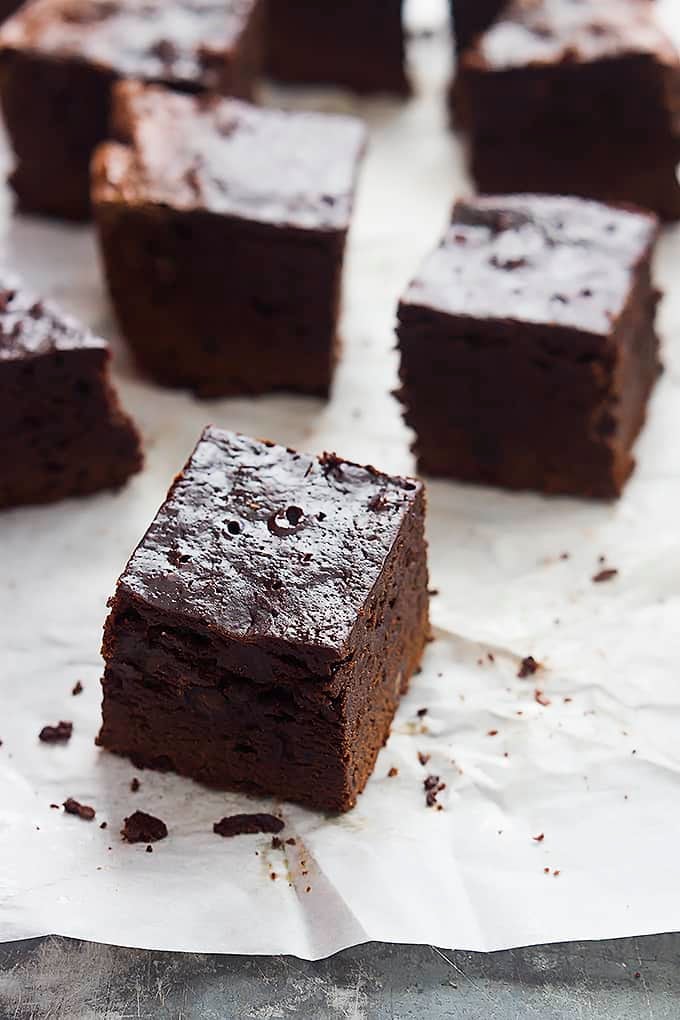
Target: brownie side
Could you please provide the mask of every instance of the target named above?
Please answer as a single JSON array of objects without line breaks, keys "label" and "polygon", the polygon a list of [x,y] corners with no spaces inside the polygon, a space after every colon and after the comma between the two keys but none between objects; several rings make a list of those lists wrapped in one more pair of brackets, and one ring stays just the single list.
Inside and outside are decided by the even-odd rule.
[{"label": "brownie side", "polygon": [[108,349],[92,347],[88,349],[57,351],[0,362],[0,457],[5,466],[0,481],[0,508],[50,502],[73,496],[83,496],[99,490],[120,488],[142,465],[140,439],[132,422],[122,411],[108,378]]},{"label": "brownie side", "polygon": [[405,71],[405,44],[402,20],[402,0],[374,0],[369,4],[356,0],[334,4],[321,4],[313,0],[297,0],[296,4],[285,0],[270,0],[268,12],[269,24],[269,42],[267,66],[272,77],[284,82],[307,84],[330,84],[345,87],[360,94],[384,92],[408,96],[410,87]]},{"label": "brownie side", "polygon": [[185,213],[159,207],[95,201],[95,213],[106,278],[121,329],[143,370],[162,385],[189,388],[202,397],[262,393],[280,389],[326,397],[330,387],[339,345],[337,333],[346,232],[296,232],[283,227],[259,225],[198,211]]},{"label": "brownie side", "polygon": [[405,406],[405,417],[416,433],[415,448],[422,473],[512,489],[606,499],[618,498],[635,464],[630,450],[645,420],[647,402],[660,371],[658,339],[653,326],[658,294],[650,285],[648,257],[640,267],[627,304],[610,336],[605,338],[562,327],[493,320],[479,321],[459,319],[422,309],[401,308],[398,332],[402,357],[400,397]]},{"label": "brownie side", "polygon": [[591,62],[566,61],[534,66],[501,68],[485,65],[474,50],[463,58],[455,90],[456,108],[462,105],[469,134],[470,166],[478,190],[484,193],[532,192],[579,195],[609,202],[628,202],[653,210],[667,220],[680,216],[680,189],[675,172],[680,156],[680,135],[676,127],[680,93],[680,66],[659,60],[651,53],[627,53]]}]

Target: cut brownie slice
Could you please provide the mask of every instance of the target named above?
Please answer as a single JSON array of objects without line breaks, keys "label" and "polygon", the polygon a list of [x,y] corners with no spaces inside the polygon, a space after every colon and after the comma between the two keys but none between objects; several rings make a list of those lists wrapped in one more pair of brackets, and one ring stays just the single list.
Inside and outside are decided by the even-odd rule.
[{"label": "cut brownie slice", "polygon": [[635,203],[669,219],[680,217],[680,188],[676,173],[680,155],[680,63],[674,46],[657,24],[655,6],[647,0],[579,0],[516,0],[462,57],[455,97],[470,134],[471,169],[479,191],[490,193],[536,192],[579,195],[605,201]]},{"label": "cut brownie slice", "polygon": [[0,30],[0,99],[17,166],[10,180],[23,209],[77,220],[89,217],[89,163],[94,147],[108,137],[111,84],[122,77],[162,83],[185,92],[215,91],[251,99],[264,54],[263,0],[37,0],[22,7]]},{"label": "cut brownie slice", "polygon": [[652,215],[568,197],[515,196],[482,198],[456,205],[450,230],[407,291],[399,307],[402,391],[407,421],[416,431],[416,452],[422,472],[511,488],[603,498],[618,497],[635,464],[630,451],[645,419],[646,405],[660,369],[654,322],[658,293],[651,284],[650,265],[658,224]]},{"label": "cut brownie slice", "polygon": [[208,427],[119,581],[104,636],[103,721],[98,744],[132,758],[137,766],[170,769],[214,786],[274,795],[333,812],[350,809],[369,777],[399,701],[419,663],[428,634],[426,547],[423,532],[425,500],[422,482],[393,477],[326,455],[318,459],[270,444]]},{"label": "cut brownie slice", "polygon": [[268,0],[269,42],[268,68],[273,77],[285,82],[308,84],[332,84],[347,88],[357,93],[388,93],[407,95],[410,89],[404,67],[405,59],[404,30],[402,20],[402,0],[345,0],[341,3],[321,3],[317,0]]},{"label": "cut brownie slice", "polygon": [[7,275],[0,280],[0,461],[3,467],[0,477],[0,508],[31,503],[44,503],[121,486],[131,474],[141,469],[140,439],[130,419],[122,412],[108,377],[109,346],[48,303],[38,300]]},{"label": "cut brownie slice", "polygon": [[351,214],[358,164],[365,140],[364,128],[356,118],[260,109],[232,99],[201,100],[134,83],[121,83],[116,90],[116,127],[128,145],[108,144],[98,149],[93,168],[93,200],[110,292],[124,333],[144,370],[164,385],[189,387],[203,397],[284,389],[323,395],[328,393],[336,356],[336,335],[345,242]]}]

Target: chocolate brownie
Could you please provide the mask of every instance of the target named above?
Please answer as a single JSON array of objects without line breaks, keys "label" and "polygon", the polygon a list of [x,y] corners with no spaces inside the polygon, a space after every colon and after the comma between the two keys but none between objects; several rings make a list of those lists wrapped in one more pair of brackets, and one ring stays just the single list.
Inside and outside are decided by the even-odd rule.
[{"label": "chocolate brownie", "polygon": [[264,53],[263,0],[33,0],[0,29],[0,99],[16,162],[11,183],[22,209],[72,219],[89,217],[89,162],[95,146],[108,137],[111,85],[120,77],[162,83],[184,92],[199,93],[211,90],[251,99]]},{"label": "chocolate brownie", "polygon": [[462,56],[456,94],[469,133],[471,170],[479,191],[492,194],[537,192],[576,195],[614,202],[629,202],[651,209],[667,220],[680,217],[680,187],[676,174],[680,153],[680,65],[675,48],[656,22],[655,5],[643,0],[609,0],[606,4],[589,0],[517,0]]},{"label": "chocolate brownie", "polygon": [[456,49],[459,53],[469,47],[478,35],[485,31],[508,4],[509,0],[450,0],[451,13]]},{"label": "chocolate brownie", "polygon": [[426,546],[423,533],[425,497],[422,483],[361,467],[328,454],[318,458],[208,427],[120,578],[104,633],[103,725],[97,742],[142,766],[173,770],[213,786],[269,794],[335,813],[351,808],[370,775],[398,703],[420,661],[428,631]]},{"label": "chocolate brownie", "polygon": [[329,84],[341,86],[360,94],[385,92],[406,96],[410,90],[405,70],[405,44],[402,17],[402,0],[345,0],[341,3],[329,3],[316,0],[268,0],[269,46],[267,66],[272,76],[284,82],[303,84]]},{"label": "chocolate brownie", "polygon": [[654,215],[570,197],[508,196],[481,198],[458,204],[443,243],[428,259],[400,303],[398,332],[401,355],[402,398],[408,423],[415,429],[419,466],[424,473],[509,488],[603,498],[618,497],[635,464],[630,450],[644,422],[647,402],[660,369],[654,321],[658,295],[650,279],[650,262],[659,226]]},{"label": "chocolate brownie", "polygon": [[141,467],[140,440],[132,421],[122,412],[109,379],[109,346],[51,304],[38,299],[12,278],[6,275],[0,279],[0,464],[0,508],[32,503],[43,503],[120,486]]},{"label": "chocolate brownie", "polygon": [[336,357],[336,336],[345,241],[350,221],[357,170],[365,139],[364,127],[355,118],[257,108],[233,99],[202,100],[135,83],[121,83],[116,90],[116,128],[126,144],[109,143],[99,148],[93,163],[93,202],[108,283],[120,324],[143,369],[161,384],[190,388],[203,397],[284,389],[323,395],[328,393]]}]

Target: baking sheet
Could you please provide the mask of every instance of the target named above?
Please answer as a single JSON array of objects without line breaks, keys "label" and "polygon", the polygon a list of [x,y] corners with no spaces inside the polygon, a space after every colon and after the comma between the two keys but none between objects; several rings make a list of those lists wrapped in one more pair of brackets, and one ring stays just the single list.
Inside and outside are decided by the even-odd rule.
[{"label": "baking sheet", "polygon": [[[369,120],[372,136],[350,247],[344,322],[346,348],[331,404],[285,397],[204,403],[155,388],[138,377],[110,320],[91,231],[5,215],[4,257],[30,281],[115,342],[117,382],[146,439],[148,468],[120,494],[1,514],[0,537],[0,939],[14,939],[50,933],[159,950],[296,955],[313,959],[366,940],[433,943],[472,951],[680,929],[677,863],[680,774],[680,454],[680,282],[680,232],[669,229],[661,242],[656,275],[667,293],[659,314],[667,367],[638,447],[638,471],[619,505],[606,506],[435,483],[430,486],[429,531],[435,636],[365,793],[353,813],[332,820],[287,804],[212,792],[177,777],[144,772],[92,746],[99,725],[100,630],[117,576],[207,421],[313,451],[328,450],[399,473],[412,470],[408,438],[390,391],[397,381],[392,329],[396,298],[443,228],[452,198],[467,189],[459,146],[446,130],[442,98],[447,49],[442,37],[423,34],[414,47],[422,91],[406,106],[378,100],[361,104],[328,93],[298,98],[301,105],[357,109]],[[240,810],[280,812],[297,846],[274,851],[265,835],[225,841],[212,833],[213,821]],[[119,840],[121,819],[138,808],[164,818],[171,834],[150,853]],[[73,719],[74,738],[64,747],[38,743],[42,725]],[[49,808],[69,796],[96,807],[97,823],[87,823]],[[439,812],[425,807],[423,779],[432,772],[446,783]],[[531,654],[544,665],[538,674],[519,680],[519,662]],[[620,572],[608,583],[593,584],[602,559]],[[436,3],[417,7],[424,28],[442,12]],[[69,693],[78,679],[85,689],[77,698]],[[128,789],[134,775],[142,780],[139,793]]]}]

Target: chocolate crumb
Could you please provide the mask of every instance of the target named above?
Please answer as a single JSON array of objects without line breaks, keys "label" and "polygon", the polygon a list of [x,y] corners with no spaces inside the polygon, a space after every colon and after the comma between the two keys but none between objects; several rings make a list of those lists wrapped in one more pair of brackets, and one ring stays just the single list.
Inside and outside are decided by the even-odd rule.
[{"label": "chocolate crumb", "polygon": [[307,886],[305,890],[306,894],[307,893],[311,892],[311,886]]},{"label": "chocolate crumb", "polygon": [[153,852],[153,848],[149,843],[146,848],[146,853],[151,853]]},{"label": "chocolate crumb", "polygon": [[84,688],[81,682],[78,680],[72,689],[72,696],[76,696],[82,693]]},{"label": "chocolate crumb", "polygon": [[131,792],[135,793],[140,789],[141,783],[137,777],[133,777],[130,783],[130,788]]},{"label": "chocolate crumb", "polygon": [[418,757],[419,763],[423,766],[427,765],[431,758],[430,754],[418,751]]},{"label": "chocolate crumb", "polygon": [[426,792],[426,806],[431,807],[437,805],[437,797],[440,792],[446,788],[446,784],[441,782],[439,776],[431,775],[424,780],[423,785]]},{"label": "chocolate crumb", "polygon": [[277,873],[273,872],[271,872],[270,874],[270,878],[273,882],[274,881],[278,878]]},{"label": "chocolate crumb", "polygon": [[616,577],[619,572],[617,568],[607,568],[600,571],[592,577],[592,583],[599,583],[606,582]]},{"label": "chocolate crumb", "polygon": [[141,811],[135,811],[132,815],[124,819],[124,826],[121,832],[122,839],[130,843],[151,843],[166,838],[168,834],[167,827],[162,820]]},{"label": "chocolate crumb", "polygon": [[487,656],[488,660],[493,663],[494,661],[495,663],[495,657],[493,653],[488,651]]},{"label": "chocolate crumb", "polygon": [[99,825],[100,829],[104,830],[107,828],[108,824],[106,821],[104,821]]},{"label": "chocolate crumb", "polygon": [[65,813],[75,815],[84,820],[90,821],[94,819],[96,814],[95,809],[90,806],[82,804],[72,798],[68,798],[63,804]]},{"label": "chocolate crumb", "polygon": [[545,866],[543,870],[544,874],[549,874],[550,872],[550,868]]},{"label": "chocolate crumb", "polygon": [[550,699],[545,695],[543,691],[536,689],[534,692],[534,698],[537,703],[542,706],[545,707],[549,706],[551,703]]},{"label": "chocolate crumb", "polygon": [[573,701],[572,697],[564,697],[563,700],[564,703],[570,703]]},{"label": "chocolate crumb", "polygon": [[560,554],[560,559],[564,561],[565,561],[570,559],[570,553],[568,552],[564,552]]},{"label": "chocolate crumb", "polygon": [[57,725],[53,726],[49,725],[43,727],[39,734],[39,741],[49,743],[67,742],[71,737],[73,729],[73,722],[65,721],[60,721]]},{"label": "chocolate crumb", "polygon": [[426,708],[420,708],[416,713],[417,717],[420,718],[424,718],[428,713],[428,709]]},{"label": "chocolate crumb", "polygon": [[295,838],[291,837],[286,840],[286,845],[295,846],[297,845],[296,842]]},{"label": "chocolate crumb", "polygon": [[529,655],[521,660],[520,666],[517,674],[517,678],[524,679],[533,675],[541,668],[541,665],[533,656]]},{"label": "chocolate crumb", "polygon": [[439,595],[440,594],[439,589],[433,588],[429,589],[428,590],[428,594],[430,597],[434,597]]},{"label": "chocolate crumb", "polygon": [[397,776],[398,776],[399,773],[397,768],[395,767],[391,767],[388,772],[387,774],[389,778],[393,778]]},{"label": "chocolate crumb", "polygon": [[561,873],[559,869],[555,869],[553,873],[553,877],[558,877]]},{"label": "chocolate crumb", "polygon": [[539,843],[543,842],[545,838],[545,833],[541,833],[537,836],[532,837],[532,838],[535,842]]},{"label": "chocolate crumb", "polygon": [[493,737],[497,736],[499,731],[494,729],[487,732],[487,736]]},{"label": "chocolate crumb", "polygon": [[59,810],[61,806],[55,803],[52,803],[49,805],[51,809],[54,809]]},{"label": "chocolate crumb", "polygon": [[213,824],[213,832],[226,838],[249,834],[270,833],[276,834],[282,831],[285,823],[281,819],[269,814],[240,814],[226,817]]}]

